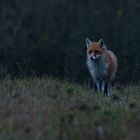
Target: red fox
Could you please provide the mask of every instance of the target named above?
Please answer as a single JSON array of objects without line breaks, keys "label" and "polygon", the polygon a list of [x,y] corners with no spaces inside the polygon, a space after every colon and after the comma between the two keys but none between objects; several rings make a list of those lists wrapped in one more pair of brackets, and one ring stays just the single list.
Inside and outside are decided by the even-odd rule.
[{"label": "red fox", "polygon": [[118,65],[117,58],[114,53],[108,50],[107,49],[105,44],[103,40],[104,39],[101,39],[97,42],[93,42],[86,38],[87,54],[87,65],[90,73],[94,81],[97,92],[99,92],[106,93],[109,97],[111,94],[112,82],[115,78],[115,76],[117,69]]}]

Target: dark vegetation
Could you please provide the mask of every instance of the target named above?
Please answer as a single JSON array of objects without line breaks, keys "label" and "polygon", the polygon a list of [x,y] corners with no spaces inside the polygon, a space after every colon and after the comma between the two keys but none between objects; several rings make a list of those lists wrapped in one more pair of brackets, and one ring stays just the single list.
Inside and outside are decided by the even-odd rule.
[{"label": "dark vegetation", "polygon": [[112,97],[108,97],[101,94],[94,93],[94,91],[89,89],[87,85],[82,86],[75,84],[71,84],[65,81],[56,80],[46,77],[41,78],[27,78],[19,80],[11,80],[8,78],[0,81],[0,139],[3,140],[57,140],[139,140],[140,136],[139,129],[140,131],[140,90],[139,86],[131,86],[121,91],[116,91]]},{"label": "dark vegetation", "polygon": [[140,40],[139,38],[140,34],[140,20],[139,16],[140,10],[140,0],[135,0],[131,1],[121,0],[116,1],[106,0],[101,1],[95,0],[84,1],[86,0],[70,0],[72,1],[64,0],[55,1],[49,0],[0,0],[0,7],[1,10],[0,15],[0,67],[1,75],[6,75],[8,72],[12,77],[19,76],[36,75],[40,76],[46,74],[58,77],[70,79],[80,82],[89,80],[89,76],[87,71],[85,62],[86,56],[85,41],[85,37],[88,37],[92,40],[96,40],[103,38],[108,48],[115,52],[119,60],[119,70],[117,76],[117,81],[125,83],[136,82],[140,80],[140,64],[139,66],[140,58],[140,46],[139,48]]}]

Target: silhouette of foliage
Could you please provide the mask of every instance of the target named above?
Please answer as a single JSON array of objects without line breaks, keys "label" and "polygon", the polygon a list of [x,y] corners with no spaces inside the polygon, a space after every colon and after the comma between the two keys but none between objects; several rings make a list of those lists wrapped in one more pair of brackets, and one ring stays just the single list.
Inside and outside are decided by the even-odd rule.
[{"label": "silhouette of foliage", "polygon": [[138,0],[126,1],[117,0],[119,1],[103,0],[102,2],[97,0],[87,0],[89,1],[81,0],[70,0],[72,1],[64,0],[55,1],[49,0],[39,0],[41,1],[33,0],[13,0],[7,0],[5,1],[0,1],[1,12],[0,13],[0,67],[1,75],[8,73],[12,76],[27,75],[35,74],[40,76],[44,74],[53,75],[53,76],[82,81],[88,81],[89,77],[85,62],[86,60],[86,55],[85,38],[88,37],[92,40],[104,39],[107,46],[111,50],[118,56],[119,66],[117,77],[118,81],[127,83],[132,82],[137,82],[140,78],[140,72],[139,74],[140,67],[139,63],[140,57],[139,53],[140,49],[139,45],[140,43],[139,35],[140,31],[140,21],[139,17],[140,9],[140,3]]}]

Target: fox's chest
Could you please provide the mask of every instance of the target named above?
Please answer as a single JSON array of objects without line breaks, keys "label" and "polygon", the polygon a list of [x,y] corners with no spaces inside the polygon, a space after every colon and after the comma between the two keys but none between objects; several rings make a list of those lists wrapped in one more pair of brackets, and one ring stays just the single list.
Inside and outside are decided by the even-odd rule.
[{"label": "fox's chest", "polygon": [[87,62],[89,70],[93,78],[101,79],[106,77],[107,75],[108,64],[107,64],[103,62],[102,61],[97,63],[92,63],[94,62],[91,61]]}]

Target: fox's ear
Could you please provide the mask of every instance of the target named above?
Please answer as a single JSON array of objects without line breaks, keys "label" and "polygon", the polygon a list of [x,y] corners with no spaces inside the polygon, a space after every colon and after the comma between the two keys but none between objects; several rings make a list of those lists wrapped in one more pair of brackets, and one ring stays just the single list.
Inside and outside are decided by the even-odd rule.
[{"label": "fox's ear", "polygon": [[102,39],[101,38],[98,42],[98,43],[100,46],[101,47],[105,46],[104,45],[104,40]]},{"label": "fox's ear", "polygon": [[90,39],[86,38],[86,47],[89,48],[89,47],[92,43],[92,41]]}]

